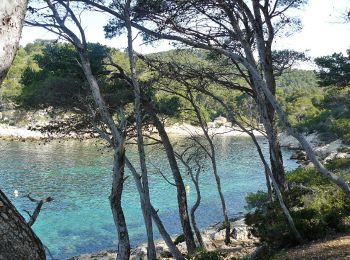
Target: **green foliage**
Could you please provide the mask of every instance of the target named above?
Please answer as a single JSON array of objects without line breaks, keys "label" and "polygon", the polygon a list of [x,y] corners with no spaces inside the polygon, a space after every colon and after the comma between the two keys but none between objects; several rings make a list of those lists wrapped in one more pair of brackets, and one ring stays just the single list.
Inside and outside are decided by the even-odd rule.
[{"label": "green foliage", "polygon": [[278,100],[284,109],[288,116],[289,121],[294,125],[297,126],[302,123],[308,118],[312,118],[316,117],[321,113],[322,109],[318,105],[321,101],[323,97],[323,90],[317,87],[317,80],[314,71],[291,70],[286,72],[277,78],[277,87],[278,85],[277,94]]},{"label": "green foliage", "polygon": [[316,106],[322,109],[320,114],[316,116],[311,116],[307,117],[304,121],[299,124],[299,126],[310,131],[316,131],[320,133],[322,138],[325,140],[331,141],[335,139],[340,138],[346,143],[350,143],[350,134],[349,136],[350,128],[350,89],[348,88],[339,89],[329,88],[326,92],[324,97],[320,103]]},{"label": "green foliage", "polygon": [[321,57],[315,59],[315,63],[319,66],[319,70],[317,74],[319,78],[319,82],[321,86],[331,86],[344,87],[349,85],[350,81],[350,50],[347,50],[347,56],[345,56],[341,53],[335,53],[329,56],[325,56]]},{"label": "green foliage", "polygon": [[262,191],[258,191],[254,193],[247,193],[249,194],[245,197],[247,205],[244,207],[249,210],[257,208],[262,208],[266,207],[267,203],[269,203],[269,197],[267,193]]},{"label": "green foliage", "polygon": [[177,236],[175,240],[174,239],[174,244],[177,245],[183,242],[185,242],[185,236],[186,235],[182,234],[178,236]]},{"label": "green foliage", "polygon": [[328,179],[321,174],[314,168],[302,168],[300,167],[295,170],[288,173],[287,178],[288,182],[302,184],[306,186],[318,186],[325,185],[329,183]]},{"label": "green foliage", "polygon": [[[321,238],[330,233],[337,232],[350,231],[350,225],[349,219],[350,211],[350,199],[340,190],[331,183],[314,169],[304,169],[300,168],[287,174],[290,190],[284,194],[285,202],[294,220],[297,229],[305,240],[312,240]],[[269,204],[267,198],[267,194],[263,194],[261,191],[247,196],[247,208],[255,209],[246,215],[246,222],[251,228],[254,235],[260,237],[261,240],[268,243],[273,248],[277,248],[290,246],[296,243],[294,237],[291,233],[286,219],[277,202]],[[326,167],[337,174],[341,174],[345,179],[350,179],[350,159],[336,159],[327,163]]]},{"label": "green foliage", "polygon": [[156,101],[156,107],[159,113],[161,113],[161,114],[174,117],[178,115],[178,112],[181,105],[180,98],[177,96],[162,96],[157,100]]},{"label": "green foliage", "polygon": [[197,260],[219,260],[223,258],[223,254],[220,253],[215,251],[207,251],[203,250],[199,252],[198,252],[196,256],[192,259]]}]

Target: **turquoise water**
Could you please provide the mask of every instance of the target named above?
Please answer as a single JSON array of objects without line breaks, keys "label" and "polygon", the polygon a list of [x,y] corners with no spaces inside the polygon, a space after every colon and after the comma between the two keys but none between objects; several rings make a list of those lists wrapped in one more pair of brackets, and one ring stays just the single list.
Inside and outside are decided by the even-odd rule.
[{"label": "turquoise water", "polygon": [[[73,141],[42,143],[0,141],[0,187],[10,198],[19,210],[33,210],[35,206],[24,197],[13,197],[13,190],[18,190],[22,195],[31,192],[33,197],[39,198],[50,196],[54,197],[54,201],[45,205],[33,229],[56,258],[61,259],[84,253],[116,248],[117,238],[108,199],[111,186],[111,175],[112,153],[98,143],[91,141]],[[221,137],[216,139],[218,166],[230,216],[244,213],[244,198],[247,193],[265,189],[265,181],[260,161],[253,145],[248,138],[226,137]],[[171,176],[164,153],[158,149],[148,148],[148,154],[151,194],[152,202],[159,211],[160,216],[169,232],[173,234],[179,234],[180,230],[176,200],[176,189],[164,181],[152,165],[159,167],[171,180]],[[202,203],[197,212],[198,223],[202,228],[222,219],[218,194],[214,185],[215,181],[209,169],[201,174],[200,184],[202,191]],[[143,222],[138,200],[138,196],[132,178],[127,178],[123,198],[124,208],[132,244],[133,246],[145,241]],[[189,205],[193,204],[195,194],[193,185],[184,170],[185,184],[191,187],[189,194]],[[289,159],[291,151],[285,150],[284,155],[286,169],[293,169],[298,166],[295,162]],[[130,158],[136,161],[136,151],[134,147],[130,147],[128,152]],[[266,154],[267,148],[264,140],[260,140]],[[177,143],[185,143],[184,139],[178,138]]]}]

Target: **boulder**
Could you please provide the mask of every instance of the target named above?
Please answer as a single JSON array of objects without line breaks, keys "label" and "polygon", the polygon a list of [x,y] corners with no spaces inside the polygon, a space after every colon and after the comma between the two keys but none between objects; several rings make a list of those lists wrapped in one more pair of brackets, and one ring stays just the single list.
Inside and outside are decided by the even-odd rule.
[{"label": "boulder", "polygon": [[213,234],[212,235],[212,239],[218,241],[225,240],[225,229],[223,229]]},{"label": "boulder", "polygon": [[295,151],[291,156],[290,159],[294,160],[303,161],[307,161],[308,159],[308,157],[305,151],[299,150]]},{"label": "boulder", "polygon": [[231,237],[236,240],[241,241],[245,241],[250,239],[251,237],[250,232],[247,225],[245,223],[244,219],[241,219],[231,223]]}]

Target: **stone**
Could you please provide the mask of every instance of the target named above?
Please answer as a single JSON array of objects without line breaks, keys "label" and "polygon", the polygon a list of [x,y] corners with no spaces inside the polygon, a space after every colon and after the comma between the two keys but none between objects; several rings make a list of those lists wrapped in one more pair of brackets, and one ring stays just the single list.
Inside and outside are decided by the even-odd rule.
[{"label": "stone", "polygon": [[224,240],[225,238],[225,229],[223,229],[213,234],[212,237],[213,240],[218,240],[216,241]]},{"label": "stone", "polygon": [[245,223],[243,218],[241,219],[236,221],[232,223],[231,224],[231,237],[236,240],[243,241],[249,240],[251,237],[250,232],[247,225]]},{"label": "stone", "polygon": [[335,152],[340,148],[342,147],[342,141],[339,139],[320,147],[316,148],[315,151],[316,155],[322,160],[323,160],[328,157],[331,153]]}]

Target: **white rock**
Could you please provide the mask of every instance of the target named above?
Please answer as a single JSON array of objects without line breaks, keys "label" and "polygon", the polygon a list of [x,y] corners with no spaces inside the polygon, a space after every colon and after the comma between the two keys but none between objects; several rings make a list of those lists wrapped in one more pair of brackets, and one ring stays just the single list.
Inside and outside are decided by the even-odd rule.
[{"label": "white rock", "polygon": [[225,238],[225,229],[223,229],[213,234],[212,237],[213,240],[219,240],[217,241],[224,240]]},{"label": "white rock", "polygon": [[316,155],[323,160],[333,152],[335,152],[340,148],[342,147],[342,141],[338,139],[326,145],[316,148],[315,151]]}]

